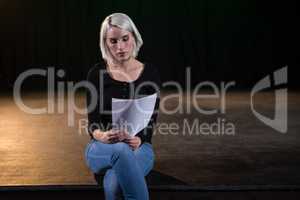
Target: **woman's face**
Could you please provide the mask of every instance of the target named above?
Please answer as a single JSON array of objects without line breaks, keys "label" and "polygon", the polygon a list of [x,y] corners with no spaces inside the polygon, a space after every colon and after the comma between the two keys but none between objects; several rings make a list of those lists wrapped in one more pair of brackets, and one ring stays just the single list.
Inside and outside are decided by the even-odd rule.
[{"label": "woman's face", "polygon": [[112,26],[107,30],[106,37],[106,44],[114,60],[121,62],[128,60],[131,58],[133,52],[135,40],[131,32],[125,30],[117,27]]}]

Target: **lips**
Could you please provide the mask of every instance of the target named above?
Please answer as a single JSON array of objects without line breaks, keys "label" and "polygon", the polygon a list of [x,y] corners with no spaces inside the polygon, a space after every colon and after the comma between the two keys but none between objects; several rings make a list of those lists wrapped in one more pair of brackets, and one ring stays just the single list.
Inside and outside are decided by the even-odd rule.
[{"label": "lips", "polygon": [[127,52],[120,52],[116,54],[119,56],[125,56],[125,53]]}]

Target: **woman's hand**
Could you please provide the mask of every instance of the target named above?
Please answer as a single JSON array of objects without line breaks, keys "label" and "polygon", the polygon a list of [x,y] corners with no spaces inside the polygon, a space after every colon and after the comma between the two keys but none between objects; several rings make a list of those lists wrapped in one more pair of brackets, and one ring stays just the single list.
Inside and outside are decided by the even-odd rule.
[{"label": "woman's hand", "polygon": [[93,133],[93,137],[97,140],[98,140],[104,143],[110,144],[119,142],[125,140],[127,138],[129,138],[129,134],[125,131],[119,130],[111,129],[107,131],[103,132],[98,129],[96,129]]},{"label": "woman's hand", "polygon": [[126,140],[128,138],[130,138],[130,136],[126,130],[120,130],[118,131],[119,135],[119,140],[120,142]]},{"label": "woman's hand", "polygon": [[141,141],[140,137],[136,136],[132,137],[130,137],[124,140],[125,143],[129,144],[130,147],[134,150],[135,150],[141,145]]},{"label": "woman's hand", "polygon": [[97,140],[102,142],[105,143],[109,144],[110,143],[114,143],[118,142],[118,132],[113,130],[105,131],[104,132],[99,130],[100,129],[96,129],[93,133],[93,137]]}]

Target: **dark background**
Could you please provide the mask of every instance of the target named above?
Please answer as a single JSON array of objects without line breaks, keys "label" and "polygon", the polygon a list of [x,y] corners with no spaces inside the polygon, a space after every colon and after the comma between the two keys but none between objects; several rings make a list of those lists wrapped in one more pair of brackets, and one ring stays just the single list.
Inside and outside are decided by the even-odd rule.
[{"label": "dark background", "polygon": [[[295,30],[299,23],[296,19],[296,7],[286,1],[254,1],[250,0],[230,1],[217,0],[151,1],[133,0],[129,1],[119,0],[104,1],[94,0],[0,0],[0,77],[1,89],[11,90],[16,77],[22,72],[31,68],[46,68],[52,66],[66,71],[66,76],[59,81],[79,81],[85,79],[87,72],[101,58],[98,43],[100,24],[106,16],[114,12],[124,12],[132,18],[141,33],[144,43],[139,55],[139,60],[154,63],[159,67],[163,81],[173,80],[185,83],[185,68],[189,65],[192,69],[192,85],[207,80],[217,82],[223,81],[236,81],[236,88],[250,88],[260,79],[278,69],[289,65],[289,88],[298,88],[298,82],[296,76],[292,71],[296,64],[296,60],[291,59],[297,54]],[[32,89],[45,88],[46,82],[44,77],[33,77],[25,84]]]}]

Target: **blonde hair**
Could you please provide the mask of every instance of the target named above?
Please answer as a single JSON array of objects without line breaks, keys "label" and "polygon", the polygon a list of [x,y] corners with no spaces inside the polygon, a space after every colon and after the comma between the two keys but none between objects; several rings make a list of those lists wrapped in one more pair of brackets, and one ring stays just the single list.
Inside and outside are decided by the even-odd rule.
[{"label": "blonde hair", "polygon": [[114,26],[123,29],[132,33],[134,37],[135,41],[134,45],[133,54],[134,59],[138,54],[139,50],[143,43],[143,41],[139,32],[132,20],[126,14],[120,13],[113,13],[105,18],[101,25],[99,43],[100,48],[103,60],[113,59],[112,58],[108,50],[105,40],[107,31],[109,27]]}]

